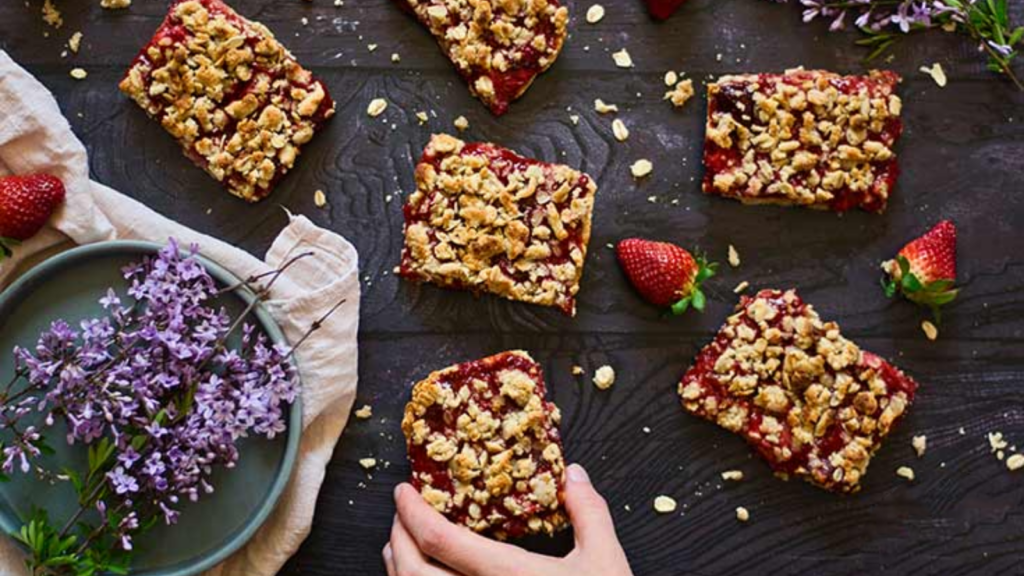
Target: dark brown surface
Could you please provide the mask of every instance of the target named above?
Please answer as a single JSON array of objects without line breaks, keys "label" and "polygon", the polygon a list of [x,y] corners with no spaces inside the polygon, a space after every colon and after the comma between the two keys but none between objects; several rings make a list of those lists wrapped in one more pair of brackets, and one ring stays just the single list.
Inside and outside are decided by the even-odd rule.
[{"label": "dark brown surface", "polygon": [[[907,131],[899,149],[904,173],[886,215],[835,214],[742,205],[699,193],[703,106],[699,98],[680,112],[661,100],[663,73],[670,67],[698,78],[729,72],[776,70],[800,64],[853,73],[864,70],[850,35],[825,35],[825,23],[800,24],[800,8],[756,0],[693,0],[665,24],[652,23],[637,0],[604,0],[609,15],[595,27],[581,20],[588,3],[573,3],[573,32],[560,59],[503,118],[495,119],[471,96],[426,32],[386,0],[349,0],[338,9],[328,0],[235,0],[234,7],[268,25],[304,64],[323,77],[338,102],[338,115],[307,150],[272,198],[254,207],[232,198],[181,155],[172,139],[116,90],[120,74],[163,17],[166,1],[138,0],[128,11],[101,11],[98,0],[59,0],[65,27],[44,39],[39,0],[0,2],[0,45],[50,87],[90,152],[93,177],[142,200],[171,217],[261,254],[285,221],[280,204],[346,236],[360,249],[364,283],[359,404],[373,404],[374,419],[350,423],[327,474],[312,533],[283,575],[383,574],[379,556],[392,519],[391,489],[408,474],[398,420],[411,384],[439,367],[520,346],[541,362],[564,419],[567,456],[586,465],[612,506],[624,545],[638,574],[843,573],[987,574],[1024,572],[1024,472],[1013,475],[990,454],[984,434],[997,429],[1024,447],[1024,263],[1020,227],[1024,219],[1024,96],[986,71],[973,43],[938,32],[903,44],[890,67],[902,73]],[[793,287],[860,345],[893,360],[921,383],[917,404],[873,463],[862,494],[846,498],[773,477],[740,440],[682,411],[674,394],[677,380],[735,303],[732,287],[745,278],[755,287]],[[398,282],[390,272],[399,259],[402,196],[386,197],[413,188],[413,163],[432,130],[452,130],[451,121],[462,113],[472,122],[464,138],[496,141],[526,154],[583,168],[599,181],[592,246],[575,321],[552,310]],[[640,302],[626,284],[605,244],[637,233],[702,247],[723,264],[728,243],[737,246],[744,263],[710,282],[708,312],[670,320]],[[927,342],[917,325],[925,313],[906,302],[887,301],[878,286],[878,262],[943,216],[960,226],[962,297],[947,313],[939,342]],[[611,119],[593,112],[594,97],[618,104],[633,136],[624,144],[611,138]],[[607,362],[620,374],[612,391],[597,391],[588,375]],[[685,515],[655,516],[650,503],[659,493],[676,496]],[[942,61],[952,81],[941,90],[917,67]],[[634,184],[627,166],[641,156],[654,160],[653,176]],[[85,35],[79,55],[61,59],[62,43],[76,29]],[[637,64],[634,70],[615,69],[609,53],[626,46]],[[368,478],[356,460],[371,455],[392,464]],[[366,103],[380,95],[391,103],[382,118],[369,119]],[[913,434],[928,434],[929,452],[919,461],[909,445]],[[720,488],[719,472],[742,468],[748,479]],[[919,479],[910,485],[893,473],[902,464],[913,466]],[[732,510],[740,504],[752,511],[748,525],[737,523]],[[87,68],[89,79],[77,83],[67,75],[72,65]],[[314,208],[315,189],[327,191],[330,208]],[[564,551],[571,541],[567,534],[554,543],[529,544]],[[427,126],[417,125],[417,110],[437,111]],[[587,379],[570,376],[574,362],[588,369]]]}]

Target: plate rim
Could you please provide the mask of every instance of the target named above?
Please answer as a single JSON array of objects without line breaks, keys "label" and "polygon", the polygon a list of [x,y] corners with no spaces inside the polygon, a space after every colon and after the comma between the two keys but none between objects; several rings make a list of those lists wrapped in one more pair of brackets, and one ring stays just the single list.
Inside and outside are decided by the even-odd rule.
[{"label": "plate rim", "polygon": [[[300,391],[289,410],[287,441],[284,454],[267,496],[241,529],[227,535],[225,544],[209,552],[182,561],[167,567],[141,571],[129,568],[130,576],[187,576],[207,570],[222,562],[249,542],[275,509],[294,471],[302,432],[302,395]],[[8,308],[30,295],[33,287],[50,275],[76,262],[96,257],[123,254],[151,255],[164,248],[164,244],[138,240],[113,240],[78,246],[54,255],[30,268],[0,293],[0,315]],[[262,302],[257,303],[252,313],[274,344],[288,344],[281,328]],[[201,250],[196,257],[214,279],[226,285],[231,285],[242,280],[237,275],[204,255]],[[4,537],[10,538],[9,534],[20,526],[20,520],[14,526],[7,514],[0,512],[0,526],[5,532]],[[248,306],[257,296],[247,287],[240,287],[233,292]],[[300,388],[303,381],[298,373]]]}]

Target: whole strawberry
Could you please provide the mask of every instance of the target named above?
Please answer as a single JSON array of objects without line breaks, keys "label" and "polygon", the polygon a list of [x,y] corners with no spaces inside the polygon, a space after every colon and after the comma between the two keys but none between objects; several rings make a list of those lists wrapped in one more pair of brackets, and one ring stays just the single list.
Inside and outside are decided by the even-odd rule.
[{"label": "whole strawberry", "polygon": [[686,0],[645,0],[649,11],[652,16],[658,19],[664,20],[670,17]]},{"label": "whole strawberry", "polygon": [[939,308],[955,299],[959,291],[954,287],[956,276],[956,227],[951,221],[943,220],[922,236],[912,241],[901,249],[895,259],[883,263],[882,267],[890,277],[883,284],[887,296],[892,297],[898,292],[903,294],[909,300],[932,309],[936,319],[940,318]]},{"label": "whole strawberry", "polygon": [[34,175],[0,177],[0,259],[11,254],[11,247],[30,238],[40,231],[60,204],[64,202],[66,194],[64,186],[60,179],[50,175],[36,174]]},{"label": "whole strawberry", "polygon": [[633,238],[620,241],[616,250],[620,264],[633,285],[647,301],[661,307],[671,307],[672,312],[678,316],[691,307],[701,311],[705,308],[706,298],[699,288],[702,282],[714,275],[718,264],[709,263],[702,257],[696,258],[684,249],[673,244]]}]

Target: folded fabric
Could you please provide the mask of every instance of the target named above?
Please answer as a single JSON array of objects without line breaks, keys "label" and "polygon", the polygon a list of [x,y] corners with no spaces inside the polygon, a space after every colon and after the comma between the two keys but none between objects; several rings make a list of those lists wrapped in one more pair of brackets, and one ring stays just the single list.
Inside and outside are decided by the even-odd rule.
[{"label": "folded fabric", "polygon": [[[312,256],[296,261],[274,285],[267,306],[289,340],[296,341],[317,318],[342,298],[347,302],[301,346],[296,355],[303,383],[303,433],[294,473],[273,514],[245,547],[206,574],[217,576],[270,576],[276,573],[309,533],[326,467],[350,413],[357,387],[357,336],[359,313],[358,259],[354,247],[341,236],[318,227],[304,217],[289,216],[289,222],[262,260],[220,240],[195,232],[160,215],[140,203],[108,187],[89,179],[86,150],[62,115],[51,93],[0,49],[0,151],[0,174],[42,172],[54,174],[64,181],[68,195],[66,205],[53,217],[49,228],[16,249],[14,258],[0,264],[0,288],[6,285],[15,271],[43,252],[64,246],[119,239],[147,240],[162,243],[172,236],[184,244],[199,243],[202,254],[242,277],[273,269],[300,252],[312,252]],[[8,538],[0,538],[0,574],[27,574],[20,550]]]}]

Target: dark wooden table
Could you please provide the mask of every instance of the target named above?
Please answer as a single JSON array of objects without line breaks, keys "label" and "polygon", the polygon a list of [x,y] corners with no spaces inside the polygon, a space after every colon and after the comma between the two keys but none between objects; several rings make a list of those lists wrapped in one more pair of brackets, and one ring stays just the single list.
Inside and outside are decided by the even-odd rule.
[{"label": "dark wooden table", "polygon": [[[98,0],[57,0],[66,23],[55,33],[39,19],[41,0],[11,0],[0,3],[0,45],[51,88],[90,154],[93,177],[188,225],[261,254],[285,222],[282,205],[348,237],[359,249],[363,279],[359,404],[372,404],[374,419],[350,422],[327,473],[311,535],[282,575],[383,574],[380,556],[392,520],[391,488],[409,474],[398,422],[411,383],[441,366],[511,348],[526,348],[544,364],[554,399],[563,410],[567,455],[586,466],[609,501],[636,574],[874,573],[961,574],[1024,573],[1024,472],[1012,474],[990,452],[985,433],[1000,430],[1024,449],[1024,234],[1024,95],[986,70],[974,44],[955,35],[935,33],[905,41],[889,66],[903,74],[906,132],[900,151],[904,173],[888,212],[882,216],[749,207],[703,196],[699,190],[703,105],[699,97],[680,112],[661,100],[665,70],[684,70],[697,80],[728,72],[777,70],[798,65],[854,72],[864,69],[851,34],[826,35],[826,23],[800,24],[800,8],[756,0],[693,0],[666,24],[649,21],[639,0],[604,0],[609,14],[596,26],[582,22],[587,3],[572,2],[573,34],[557,64],[503,118],[494,118],[473,99],[427,33],[386,0],[347,0],[342,8],[327,0],[235,0],[236,9],[269,25],[302,62],[323,76],[338,103],[338,114],[271,199],[252,207],[233,199],[183,158],[172,139],[115,89],[123,70],[163,17],[167,1],[139,0],[127,11],[101,11]],[[733,287],[743,279],[758,287],[794,287],[861,346],[893,359],[921,382],[919,401],[874,462],[862,493],[848,498],[774,478],[739,439],[682,412],[674,392],[677,379],[734,305]],[[575,321],[555,311],[399,282],[392,274],[401,246],[401,205],[413,186],[413,163],[432,131],[453,131],[452,120],[462,114],[472,123],[465,137],[499,142],[527,154],[583,168],[600,182],[593,238]],[[712,281],[707,313],[669,320],[641,302],[625,282],[606,244],[637,234],[699,246],[723,263],[730,242],[744,261]],[[938,342],[928,342],[918,326],[925,313],[905,302],[886,300],[878,286],[878,262],[940,218],[953,218],[959,227],[962,297],[948,310]],[[569,372],[576,363],[591,371],[607,363],[619,372],[615,388],[604,393]],[[626,144],[613,140],[609,117],[593,112],[594,97],[618,104],[632,135]],[[678,498],[681,513],[658,517],[650,503],[660,493]],[[952,80],[943,90],[917,68],[941,61]],[[642,156],[654,161],[654,175],[637,184],[627,166]],[[62,42],[77,29],[85,34],[79,55],[61,58]],[[628,71],[615,68],[609,53],[626,46],[637,66]],[[364,111],[373,97],[386,97],[391,104],[382,118],[370,119]],[[909,446],[913,434],[928,435],[928,453],[919,461]],[[566,535],[554,542],[528,542],[530,547],[565,552],[572,540]],[[737,467],[748,479],[723,487],[718,473]],[[369,477],[356,462],[369,455],[386,464]],[[904,463],[917,470],[912,484],[893,474]],[[328,192],[329,208],[317,209],[312,198],[319,187]],[[751,511],[751,522],[739,524],[732,510],[741,504]],[[85,82],[68,77],[73,65],[90,72]],[[413,116],[419,110],[436,113],[424,127]]]}]

